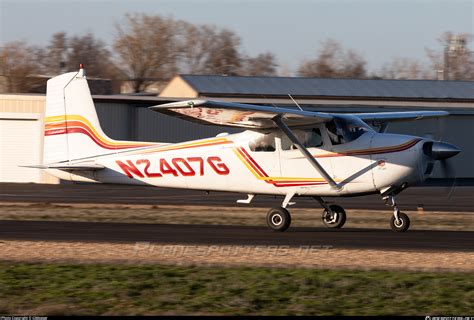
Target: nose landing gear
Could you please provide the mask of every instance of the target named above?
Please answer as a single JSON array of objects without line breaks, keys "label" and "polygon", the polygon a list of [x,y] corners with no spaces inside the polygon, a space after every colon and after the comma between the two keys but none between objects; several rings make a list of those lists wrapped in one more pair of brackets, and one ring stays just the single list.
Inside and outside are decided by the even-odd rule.
[{"label": "nose landing gear", "polygon": [[393,216],[391,217],[390,224],[392,230],[396,232],[404,232],[408,230],[410,225],[410,220],[408,216],[404,213],[399,210],[397,206],[395,201],[395,197],[393,195],[389,195],[382,198],[385,200],[385,204],[393,208]]}]

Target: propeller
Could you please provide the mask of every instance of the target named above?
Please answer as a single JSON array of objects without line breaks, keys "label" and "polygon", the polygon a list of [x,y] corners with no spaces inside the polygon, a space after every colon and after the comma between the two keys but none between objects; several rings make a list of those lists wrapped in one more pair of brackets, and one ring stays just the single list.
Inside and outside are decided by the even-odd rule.
[{"label": "propeller", "polygon": [[423,152],[434,160],[438,160],[440,164],[441,174],[442,178],[446,179],[448,188],[446,191],[448,200],[450,200],[456,187],[456,176],[455,167],[449,159],[459,153],[461,151],[456,146],[442,141],[445,132],[447,119],[443,117],[436,120],[436,128],[435,132],[427,137],[435,140],[432,142],[425,143]]},{"label": "propeller", "polygon": [[[457,178],[455,168],[451,160],[445,159],[440,160],[441,172],[442,177],[447,180],[448,189],[446,190],[447,196],[447,200],[450,200],[455,190],[456,186]],[[437,119],[437,124],[436,137],[438,142],[441,142],[444,136],[447,125],[448,117],[441,117]],[[452,178],[452,183],[449,182]]]},{"label": "propeller", "polygon": [[455,168],[452,163],[449,159],[442,159],[444,160],[440,160],[441,172],[442,177],[450,180],[446,180],[449,182],[452,178],[452,183],[449,183],[449,186],[447,190],[447,200],[450,200],[454,192],[456,185],[457,180],[456,179],[456,175]]}]

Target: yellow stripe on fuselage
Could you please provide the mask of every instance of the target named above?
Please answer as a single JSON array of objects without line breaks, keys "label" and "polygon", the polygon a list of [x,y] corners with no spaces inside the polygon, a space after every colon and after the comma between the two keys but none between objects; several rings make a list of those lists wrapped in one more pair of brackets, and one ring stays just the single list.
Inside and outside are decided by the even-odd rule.
[{"label": "yellow stripe on fuselage", "polygon": [[45,118],[45,129],[48,130],[48,125],[59,124],[64,123],[65,127],[69,121],[77,121],[83,123],[94,135],[98,139],[105,144],[109,145],[118,146],[129,146],[127,145],[136,146],[146,146],[153,145],[153,143],[147,143],[132,141],[120,141],[110,140],[101,135],[95,128],[88,119],[80,115],[62,115],[58,116],[51,116]]}]

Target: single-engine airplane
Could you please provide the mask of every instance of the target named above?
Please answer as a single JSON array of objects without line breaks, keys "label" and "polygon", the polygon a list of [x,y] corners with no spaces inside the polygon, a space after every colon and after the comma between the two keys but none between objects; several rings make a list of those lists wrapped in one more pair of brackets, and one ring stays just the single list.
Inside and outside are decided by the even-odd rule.
[{"label": "single-engine airplane", "polygon": [[[154,111],[205,124],[246,128],[244,132],[233,134],[222,133],[214,137],[179,143],[168,143],[121,141],[110,139],[101,129],[82,65],[78,72],[67,73],[50,79],[47,84],[44,141],[44,160],[42,165],[29,166],[42,169],[64,180],[195,189],[207,191],[227,191],[248,194],[247,198],[236,202],[249,204],[256,195],[282,195],[282,205],[269,210],[266,223],[273,231],[286,231],[290,225],[291,217],[287,208],[295,196],[313,197],[323,208],[322,220],[328,228],[341,228],[346,220],[346,213],[341,206],[328,204],[322,197],[335,197],[379,194],[394,211],[389,224],[394,231],[403,232],[409,228],[410,218],[400,211],[394,197],[408,187],[424,181],[432,172],[435,161],[450,158],[461,151],[453,145],[422,137],[384,133],[389,122],[445,117],[450,113],[443,111],[427,111],[344,114],[313,112],[288,108],[199,100],[175,102],[149,107]],[[368,124],[379,126],[380,130],[376,131]]]}]

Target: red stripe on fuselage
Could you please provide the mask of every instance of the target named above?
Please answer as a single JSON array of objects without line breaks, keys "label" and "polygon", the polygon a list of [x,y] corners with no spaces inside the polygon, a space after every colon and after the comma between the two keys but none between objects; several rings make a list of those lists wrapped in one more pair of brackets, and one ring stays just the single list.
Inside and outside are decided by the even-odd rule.
[{"label": "red stripe on fuselage", "polygon": [[90,131],[88,127],[81,126],[79,127],[69,127],[62,129],[57,129],[49,130],[45,131],[45,136],[48,136],[62,134],[68,133],[66,134],[78,133],[85,134],[91,139],[99,146],[105,149],[113,150],[120,149],[127,149],[141,147],[143,146],[137,145],[120,145],[108,144],[100,140],[95,136],[93,132]]}]

